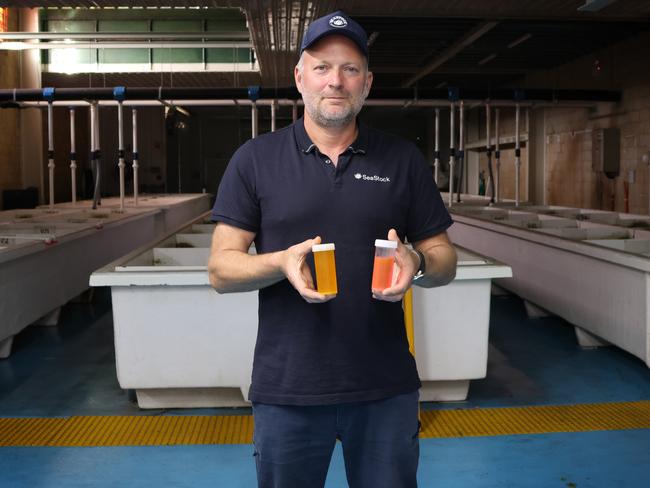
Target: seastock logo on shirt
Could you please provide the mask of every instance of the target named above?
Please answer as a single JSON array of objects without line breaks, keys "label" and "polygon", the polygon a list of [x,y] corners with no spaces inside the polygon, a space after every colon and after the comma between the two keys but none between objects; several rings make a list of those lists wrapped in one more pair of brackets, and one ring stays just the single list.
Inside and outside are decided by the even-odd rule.
[{"label": "seastock logo on shirt", "polygon": [[391,178],[387,177],[383,177],[376,175],[369,176],[365,174],[357,173],[355,174],[354,175],[355,179],[360,180],[376,182],[383,183],[389,183]]}]

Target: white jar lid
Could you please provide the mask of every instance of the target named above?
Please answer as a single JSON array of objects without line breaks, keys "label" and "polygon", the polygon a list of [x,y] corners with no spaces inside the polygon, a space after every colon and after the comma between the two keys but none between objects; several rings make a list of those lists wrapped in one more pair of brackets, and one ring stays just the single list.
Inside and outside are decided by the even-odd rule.
[{"label": "white jar lid", "polygon": [[385,240],[377,239],[375,242],[375,246],[378,247],[389,248],[396,249],[397,247],[397,241]]},{"label": "white jar lid", "polygon": [[328,243],[324,244],[312,245],[312,252],[328,251],[332,251],[335,250],[335,244],[333,243]]}]

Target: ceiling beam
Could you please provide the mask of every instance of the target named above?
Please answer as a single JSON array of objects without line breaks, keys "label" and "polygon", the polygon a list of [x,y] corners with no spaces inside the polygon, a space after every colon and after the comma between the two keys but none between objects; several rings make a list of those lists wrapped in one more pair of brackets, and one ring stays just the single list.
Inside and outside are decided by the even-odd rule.
[{"label": "ceiling beam", "polygon": [[461,51],[473,43],[485,34],[494,28],[499,23],[496,21],[486,21],[476,27],[467,33],[460,39],[443,51],[439,56],[434,59],[401,86],[408,87],[412,85],[420,79],[427,75],[452,58]]},{"label": "ceiling beam", "polygon": [[[461,67],[457,68],[443,68],[437,69],[435,74],[445,75],[454,74],[460,75],[475,74],[479,75],[504,74],[524,74],[529,70],[526,68],[474,68]],[[371,71],[375,74],[412,74],[417,73],[421,70],[419,68],[411,65],[407,66],[393,65],[380,65],[371,67],[370,71]]]}]

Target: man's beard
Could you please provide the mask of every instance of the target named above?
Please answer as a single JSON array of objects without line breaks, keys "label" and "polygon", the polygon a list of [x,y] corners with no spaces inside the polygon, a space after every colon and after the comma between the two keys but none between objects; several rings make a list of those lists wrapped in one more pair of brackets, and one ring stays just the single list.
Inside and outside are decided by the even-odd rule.
[{"label": "man's beard", "polygon": [[339,128],[347,126],[354,121],[361,110],[368,94],[365,87],[363,93],[357,98],[353,100],[346,110],[335,113],[326,113],[326,110],[319,109],[316,103],[314,103],[315,96],[308,95],[303,97],[305,108],[311,119],[319,126],[327,128]]}]

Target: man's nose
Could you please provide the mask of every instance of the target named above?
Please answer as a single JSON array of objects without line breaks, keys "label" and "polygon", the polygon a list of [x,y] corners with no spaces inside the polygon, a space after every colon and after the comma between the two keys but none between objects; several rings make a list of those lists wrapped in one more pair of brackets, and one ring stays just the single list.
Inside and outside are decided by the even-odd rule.
[{"label": "man's nose", "polygon": [[330,86],[338,88],[342,87],[343,83],[343,77],[342,79],[343,74],[341,69],[336,68],[331,70],[330,75],[328,82]]}]

